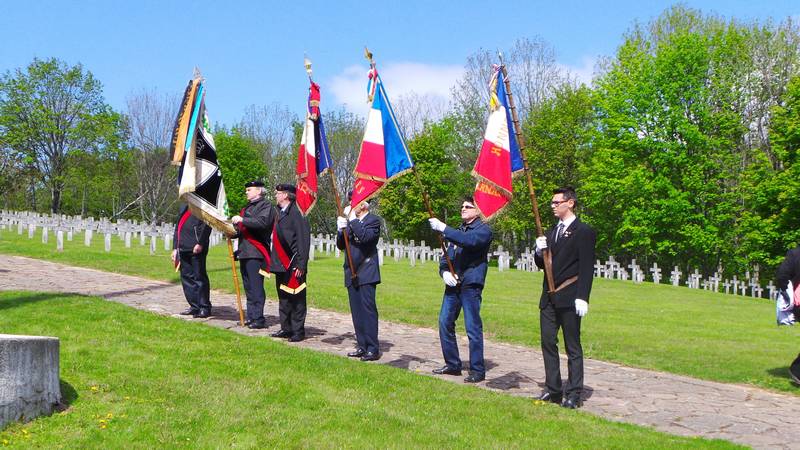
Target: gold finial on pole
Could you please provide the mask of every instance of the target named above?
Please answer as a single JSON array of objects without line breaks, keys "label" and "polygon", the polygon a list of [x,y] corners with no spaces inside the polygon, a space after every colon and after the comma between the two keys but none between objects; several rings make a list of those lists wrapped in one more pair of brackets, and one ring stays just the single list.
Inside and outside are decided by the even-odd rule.
[{"label": "gold finial on pole", "polygon": [[308,58],[306,54],[304,54],[304,65],[307,73],[310,78],[312,74],[312,63],[310,59]]},{"label": "gold finial on pole", "polygon": [[369,61],[371,65],[374,64],[373,60],[373,56],[372,51],[371,53],[365,45],[364,49],[364,53],[365,57]]}]

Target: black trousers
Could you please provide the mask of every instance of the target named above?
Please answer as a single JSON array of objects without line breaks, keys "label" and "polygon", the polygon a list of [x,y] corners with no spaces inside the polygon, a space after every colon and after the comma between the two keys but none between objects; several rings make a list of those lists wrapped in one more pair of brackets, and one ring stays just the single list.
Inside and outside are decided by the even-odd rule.
[{"label": "black trousers", "polygon": [[576,313],[574,307],[562,308],[555,308],[552,303],[548,302],[545,308],[540,310],[541,345],[546,375],[546,388],[551,394],[562,395],[562,383],[558,350],[558,329],[562,328],[568,359],[568,381],[563,393],[568,397],[580,397],[583,387],[583,354],[580,339],[580,327],[581,319]]},{"label": "black trousers", "polygon": [[366,284],[359,286],[348,286],[348,291],[351,314],[358,347],[368,352],[379,353],[378,331],[379,327],[378,312],[375,299],[376,291],[376,284]]},{"label": "black trousers", "polygon": [[211,309],[210,296],[210,284],[206,269],[206,262],[207,252],[203,252],[196,254],[190,251],[179,251],[181,281],[185,298],[192,309]]},{"label": "black trousers", "polygon": [[282,330],[290,333],[294,336],[305,336],[305,331],[304,327],[307,309],[306,288],[296,294],[291,294],[280,289],[280,285],[288,282],[290,273],[275,273],[276,287],[279,303],[279,318]]},{"label": "black trousers", "polygon": [[266,299],[264,287],[264,276],[259,273],[263,262],[261,259],[248,259],[240,259],[240,270],[247,300],[246,315],[246,320],[251,323],[265,323],[264,315],[265,299]]}]

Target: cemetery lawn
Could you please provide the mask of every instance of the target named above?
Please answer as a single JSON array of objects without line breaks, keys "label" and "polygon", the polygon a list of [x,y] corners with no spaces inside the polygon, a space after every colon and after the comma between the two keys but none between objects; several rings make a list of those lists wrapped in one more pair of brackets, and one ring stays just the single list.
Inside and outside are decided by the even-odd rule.
[{"label": "cemetery lawn", "polygon": [[[649,282],[637,285],[629,281],[595,279],[589,312],[582,325],[584,353],[590,358],[728,383],[743,383],[799,395],[800,391],[789,379],[788,366],[800,350],[800,327],[776,327],[774,303],[768,300],[722,294]],[[119,238],[114,236],[111,253],[104,252],[102,236],[96,235],[91,248],[84,247],[82,235],[65,244],[64,252],[55,252],[54,235],[48,244],[42,244],[40,234],[31,239],[12,230],[0,231],[0,253],[27,256],[68,264],[174,282],[179,280],[160,241],[156,255],[149,255],[149,246],[140,246],[137,240],[129,250]],[[539,348],[538,302],[543,274],[491,268],[483,298],[482,314],[487,339]],[[396,262],[386,257],[377,299],[381,319],[437,329],[443,287],[436,264],[429,261],[412,268],[407,260]],[[349,313],[347,294],[343,286],[342,259],[318,253],[309,267],[309,304],[314,307]],[[230,264],[225,244],[211,249],[207,265],[213,288],[233,292]],[[274,285],[267,282],[267,295],[274,299]],[[591,373],[586,383],[591,386]]]},{"label": "cemetery lawn", "polygon": [[0,328],[4,333],[55,336],[60,339],[61,387],[67,409],[25,424],[15,423],[0,433],[0,445],[33,448],[386,448],[530,448],[573,447],[596,448],[734,448],[731,443],[673,436],[636,426],[608,421],[582,412],[422,376],[380,364],[369,364],[310,350],[300,349],[266,338],[240,335],[229,331],[141,311],[94,297],[28,292],[1,291],[0,296]]}]

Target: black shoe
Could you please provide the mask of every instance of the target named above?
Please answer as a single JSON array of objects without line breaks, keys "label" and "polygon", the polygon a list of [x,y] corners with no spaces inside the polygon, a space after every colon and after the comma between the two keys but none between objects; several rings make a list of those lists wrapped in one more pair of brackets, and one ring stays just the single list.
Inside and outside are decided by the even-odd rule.
[{"label": "black shoe", "polygon": [[558,394],[553,394],[548,391],[543,391],[540,395],[536,397],[536,401],[537,400],[559,404],[563,403],[562,402],[562,395]]},{"label": "black shoe", "polygon": [[380,354],[375,352],[367,352],[362,356],[360,358],[361,361],[374,361],[380,359]]},{"label": "black shoe", "polygon": [[572,396],[564,400],[564,401],[561,406],[565,408],[571,409],[575,409],[580,407],[582,404],[580,397],[576,397]]},{"label": "black shoe", "polygon": [[263,329],[267,328],[266,323],[264,322],[255,321],[253,322],[246,326],[250,329]]},{"label": "black shoe", "polygon": [[359,348],[355,350],[355,351],[347,353],[347,356],[350,357],[359,358],[365,355],[366,351],[362,348]]},{"label": "black shoe", "polygon": [[305,335],[303,334],[297,334],[290,336],[288,339],[289,342],[299,342],[304,340],[305,339]]},{"label": "black shoe", "polygon": [[207,318],[211,316],[211,312],[210,309],[206,308],[200,308],[197,313],[193,315],[193,317],[198,318]]},{"label": "black shoe", "polygon": [[485,380],[485,374],[480,374],[473,372],[471,372],[464,380],[464,382],[469,383],[475,383],[480,382]]},{"label": "black shoe", "polygon": [[291,332],[285,331],[286,330],[281,330],[270,334],[271,337],[280,338],[288,338],[292,335]]},{"label": "black shoe", "polygon": [[439,375],[455,375],[457,376],[462,374],[462,372],[460,368],[453,368],[449,366],[444,366],[441,368],[432,370],[433,373]]},{"label": "black shoe", "polygon": [[192,315],[192,316],[196,315],[199,311],[199,309],[194,308],[190,308],[178,313],[181,315]]}]

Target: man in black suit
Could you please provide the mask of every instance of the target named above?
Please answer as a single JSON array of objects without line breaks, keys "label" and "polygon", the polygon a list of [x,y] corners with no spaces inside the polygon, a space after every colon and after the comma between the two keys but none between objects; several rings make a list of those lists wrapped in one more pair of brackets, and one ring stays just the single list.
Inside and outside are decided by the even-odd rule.
[{"label": "man in black suit", "polygon": [[[778,288],[782,290],[787,291],[790,281],[794,292],[786,292],[790,299],[794,302],[795,306],[794,311],[796,320],[798,320],[798,302],[800,299],[796,298],[796,293],[800,284],[800,246],[788,251],[786,256],[779,266],[776,273],[776,283]],[[789,372],[792,379],[795,383],[800,384],[800,355],[790,364]]]},{"label": "man in black suit", "polygon": [[265,199],[266,193],[263,182],[255,180],[245,184],[245,192],[248,203],[241,211],[239,215],[233,216],[231,220],[238,230],[238,245],[237,258],[240,262],[240,270],[247,299],[247,316],[245,324],[251,329],[261,329],[266,328],[264,313],[265,300],[264,281],[265,276],[269,276],[270,246],[271,232],[275,217],[275,213],[271,204]]},{"label": "man in black suit", "polygon": [[[596,233],[593,229],[579,220],[574,214],[577,198],[573,187],[554,189],[551,206],[554,215],[559,221],[557,225],[536,240],[535,261],[538,267],[544,268],[543,250],[548,247],[552,256],[552,267],[555,288],[548,286],[546,276],[543,285],[543,290],[540,300],[540,321],[541,343],[546,375],[546,390],[539,396],[540,400],[561,403],[564,395],[562,406],[573,409],[581,406],[581,397],[583,386],[583,354],[580,339],[581,319],[587,314],[589,297],[592,285],[595,254]],[[563,393],[557,342],[558,328],[562,329],[568,357],[568,381]]]},{"label": "man in black suit", "polygon": [[291,184],[278,184],[275,189],[275,197],[278,210],[272,233],[271,272],[276,275],[276,285],[279,302],[279,314],[281,330],[272,334],[273,337],[286,338],[291,342],[297,342],[305,339],[305,321],[307,308],[306,291],[306,277],[310,246],[310,228],[307,220],[300,212],[296,205],[296,187]]},{"label": "man in black suit", "polygon": [[176,224],[173,240],[173,250],[171,256],[173,263],[180,265],[181,282],[186,300],[189,304],[189,308],[180,314],[184,315],[191,315],[197,318],[205,318],[211,316],[210,285],[206,269],[206,265],[211,227],[201,220],[191,214],[188,205],[184,204],[180,210]]},{"label": "man in black suit", "polygon": [[364,361],[374,361],[380,358],[378,335],[379,323],[375,297],[377,284],[381,282],[377,248],[381,226],[381,218],[369,212],[369,202],[363,202],[350,211],[344,210],[348,218],[337,217],[337,247],[341,250],[345,250],[344,234],[347,233],[352,261],[357,276],[353,277],[347,257],[344,262],[344,283],[347,288],[353,324],[356,336],[357,346],[355,351],[348,353],[348,357],[357,357]]},{"label": "man in black suit", "polygon": [[449,243],[447,251],[455,273],[451,273],[445,257],[440,258],[439,272],[445,285],[445,290],[439,317],[439,329],[440,341],[445,364],[442,368],[432,370],[434,374],[461,375],[462,364],[455,335],[455,322],[463,308],[464,314],[464,321],[469,344],[469,375],[463,380],[468,383],[476,383],[485,380],[484,346],[482,324],[480,313],[483,289],[487,272],[487,257],[493,236],[491,228],[481,220],[473,198],[468,196],[462,201],[461,210],[462,225],[458,228],[452,228],[435,218],[429,219],[431,228],[435,231],[441,232]]}]

